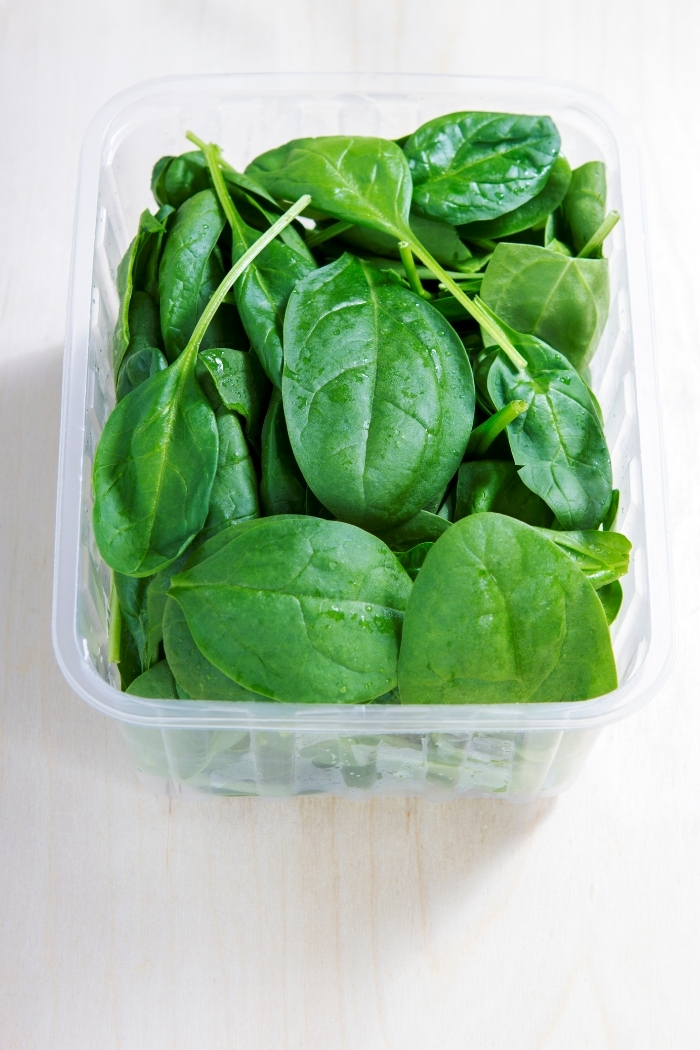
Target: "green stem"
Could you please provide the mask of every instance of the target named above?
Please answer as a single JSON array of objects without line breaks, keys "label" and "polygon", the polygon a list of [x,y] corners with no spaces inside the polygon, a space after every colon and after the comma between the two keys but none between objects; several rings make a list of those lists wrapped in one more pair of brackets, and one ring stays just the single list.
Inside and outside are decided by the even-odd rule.
[{"label": "green stem", "polygon": [[303,196],[294,204],[265,232],[248,248],[224,278],[205,308],[182,354],[192,353],[195,357],[206,331],[220,305],[239,276],[244,272],[255,257],[298,215],[312,202],[309,194]]},{"label": "green stem", "polygon": [[114,577],[114,572],[111,572],[111,579],[109,609],[110,614],[108,636],[108,663],[119,663],[121,652],[121,638],[122,618],[121,609],[116,589]]},{"label": "green stem", "polygon": [[468,455],[476,456],[483,455],[502,431],[521,414],[527,410],[528,402],[521,400],[514,400],[506,405],[490,417],[483,423],[472,431],[466,451]]},{"label": "green stem", "polygon": [[616,211],[611,211],[604,219],[600,226],[578,254],[577,258],[589,258],[602,244],[620,219],[620,214]]},{"label": "green stem", "polygon": [[398,248],[403,266],[411,289],[418,295],[424,298],[431,298],[430,294],[426,292],[422,285],[415,263],[410,245],[407,241],[403,240],[398,242]]},{"label": "green stem", "polygon": [[221,156],[219,147],[213,143],[207,144],[192,132],[187,132],[186,137],[200,148],[207,162],[217,196],[227,219],[233,230],[243,240],[243,233],[241,219],[233,205],[231,198],[224,181],[221,169]]},{"label": "green stem", "polygon": [[411,239],[409,243],[413,252],[444,285],[494,341],[506,354],[515,366],[520,369],[526,370],[527,364],[526,360],[516,349],[506,334],[497,323],[488,316],[481,306],[478,300],[474,301],[469,299],[448,274],[419,242]]},{"label": "green stem", "polygon": [[305,238],[307,247],[313,248],[349,230],[355,224],[345,221],[339,221],[323,229],[313,231]]}]

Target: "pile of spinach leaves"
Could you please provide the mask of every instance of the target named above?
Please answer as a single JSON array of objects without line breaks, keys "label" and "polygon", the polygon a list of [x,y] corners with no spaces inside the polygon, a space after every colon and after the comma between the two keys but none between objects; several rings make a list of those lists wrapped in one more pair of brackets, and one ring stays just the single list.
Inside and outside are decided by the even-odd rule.
[{"label": "pile of spinach leaves", "polygon": [[95,540],[113,575],[109,651],[127,691],[140,697],[326,703],[499,703],[588,699],[617,686],[609,628],[620,608],[631,545],[614,527],[618,504],[601,414],[586,371],[606,323],[609,306],[609,267],[601,249],[619,216],[606,212],[605,166],[595,160],[571,171],[553,121],[545,116],[463,112],[438,117],[397,141],[349,135],[296,139],[255,158],[243,174],[224,161],[219,147],[187,134],[197,149],[156,162],[151,185],[159,210],[145,213],[116,275],[120,306],[113,344],[116,402],[94,456]]}]

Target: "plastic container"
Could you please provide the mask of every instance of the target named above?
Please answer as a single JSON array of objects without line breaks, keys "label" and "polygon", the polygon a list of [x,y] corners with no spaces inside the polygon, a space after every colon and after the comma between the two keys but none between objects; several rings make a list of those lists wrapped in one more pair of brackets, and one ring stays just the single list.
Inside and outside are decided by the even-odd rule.
[{"label": "plastic container", "polygon": [[[561,792],[574,781],[601,727],[639,709],[658,690],[671,665],[673,635],[666,505],[639,167],[634,142],[620,117],[600,98],[568,84],[539,80],[363,74],[263,74],[171,78],[142,84],[115,97],[92,120],[83,148],[77,206],[64,375],[58,493],[53,628],[56,657],[71,687],[92,706],[119,721],[141,781],[154,790],[184,798],[208,795],[286,796],[323,793],[348,797],[417,796],[443,801],[457,796],[498,797],[520,802]],[[150,169],[158,156],[186,151],[188,128],[223,145],[227,159],[241,170],[256,154],[297,136],[350,132],[397,138],[438,114],[465,109],[551,114],[562,134],[562,149],[573,166],[598,158],[607,164],[610,206],[623,214],[606,246],[611,265],[611,314],[590,374],[602,407],[621,504],[618,524],[635,546],[629,575],[624,579],[624,605],[612,631],[621,686],[612,693],[581,703],[392,707],[142,700],[119,692],[117,670],[107,664],[110,576],[98,553],[91,530],[91,467],[100,432],[115,401],[110,347],[118,306],[115,284],[116,267],[136,229],[140,210],[154,205],[149,192]]]}]

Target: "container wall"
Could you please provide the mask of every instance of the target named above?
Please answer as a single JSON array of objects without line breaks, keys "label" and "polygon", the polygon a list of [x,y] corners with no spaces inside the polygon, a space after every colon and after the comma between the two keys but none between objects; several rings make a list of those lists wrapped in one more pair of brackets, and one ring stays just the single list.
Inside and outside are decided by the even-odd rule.
[{"label": "container wall", "polygon": [[434,802],[462,797],[490,797],[525,803],[542,795],[557,795],[573,783],[598,735],[598,730],[440,733],[370,736],[342,736],[308,732],[197,730],[145,728],[124,724],[122,730],[141,781],[151,790],[191,800],[211,795],[281,798],[297,795],[326,794],[361,800],[373,797],[422,797]]}]

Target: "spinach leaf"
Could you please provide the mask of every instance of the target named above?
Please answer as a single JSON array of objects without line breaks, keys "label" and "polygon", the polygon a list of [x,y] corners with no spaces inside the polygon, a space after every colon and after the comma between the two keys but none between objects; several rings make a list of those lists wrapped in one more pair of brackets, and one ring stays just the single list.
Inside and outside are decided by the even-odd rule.
[{"label": "spinach leaf", "polygon": [[116,391],[117,401],[122,400],[125,396],[151,376],[167,368],[168,363],[161,351],[154,347],[145,347],[129,355],[128,359],[124,362],[120,371]]},{"label": "spinach leaf", "polygon": [[253,463],[239,421],[234,413],[221,409],[217,413],[217,425],[219,440],[219,452],[216,473],[210,496],[209,511],[201,536],[202,540],[238,521],[259,517],[260,511],[257,480]]},{"label": "spinach leaf", "polygon": [[[619,508],[620,497],[620,493],[619,489],[613,489],[612,496],[609,508],[602,525],[603,531],[611,531],[615,524]],[[597,405],[597,399],[593,396],[594,405]],[[602,417],[600,411],[597,412],[602,423]]]},{"label": "spinach leaf", "polygon": [[[213,190],[205,190],[188,199],[179,209],[164,248],[159,275],[162,332],[168,361],[174,361],[183,350],[214,291],[223,278],[222,262],[215,250],[226,220]],[[232,345],[235,307],[224,305],[203,339],[203,349]]]},{"label": "spinach leaf", "polygon": [[513,518],[489,513],[471,515],[456,523],[431,549],[415,582],[406,609],[399,665],[399,686],[403,703],[485,703],[569,701],[596,697],[617,688],[616,670],[605,613],[590,583],[566,555],[538,531]]},{"label": "spinach leaf", "polygon": [[264,423],[262,437],[261,477],[260,494],[264,515],[295,514],[304,514],[306,507],[306,483],[292,452],[286,425],[281,394],[274,388]]},{"label": "spinach leaf", "polygon": [[407,521],[378,532],[379,538],[396,552],[409,550],[414,546],[427,541],[436,541],[450,526],[450,521],[428,510],[423,509]]},{"label": "spinach leaf", "polygon": [[500,319],[519,331],[536,336],[563,354],[578,371],[583,371],[597,348],[609,312],[610,292],[608,262],[603,259],[577,259],[537,246],[512,243],[500,243],[488,265],[480,293],[482,299]]},{"label": "spinach leaf", "polygon": [[165,370],[156,373],[120,401],[106,422],[96,453],[93,476],[95,495],[93,522],[97,545],[107,564],[119,572],[135,576],[150,576],[178,556],[205,524],[218,456],[218,437],[214,413],[194,376],[195,346]]},{"label": "spinach leaf", "polygon": [[[459,270],[463,267],[469,269],[473,257],[471,252],[458,236],[454,226],[412,214],[409,221],[411,229],[415,235],[437,261],[450,269]],[[399,257],[396,237],[387,233],[354,225],[341,234],[342,240],[352,245],[384,257]]]},{"label": "spinach leaf", "polygon": [[179,699],[175,679],[166,660],[161,660],[131,682],[126,690],[128,694],[144,698],[163,699]]},{"label": "spinach leaf", "polygon": [[404,147],[413,181],[413,207],[420,213],[458,225],[492,218],[511,211],[533,197],[543,189],[560,149],[560,137],[550,117],[478,112],[459,112],[438,117],[426,123],[410,136]]},{"label": "spinach leaf", "polygon": [[147,291],[146,286],[152,276],[153,259],[158,257],[162,238],[166,228],[146,209],[140,216],[138,231],[117,269],[117,289],[120,301],[120,306],[113,344],[113,367],[116,376],[130,341],[130,312],[131,300],[134,290]]},{"label": "spinach leaf", "polygon": [[628,572],[631,543],[623,534],[593,530],[565,532],[542,529],[540,531],[572,558],[596,590],[613,582]]},{"label": "spinach leaf", "polygon": [[527,401],[530,407],[508,426],[507,433],[515,463],[522,468],[519,473],[523,482],[546,502],[564,529],[595,529],[605,517],[610,504],[612,491],[612,470],[605,437],[588,389],[565,357],[534,336],[524,335],[502,325],[527,362],[527,370],[517,370],[501,352],[495,358],[488,375],[488,391],[497,409],[516,399]]},{"label": "spinach leaf", "polygon": [[376,538],[348,524],[292,515],[267,518],[238,536],[200,564],[173,578],[169,594],[181,604],[196,645],[208,660],[240,685],[274,699],[290,702],[363,703],[392,689],[396,683],[396,666],[403,610],[411,587],[410,580],[389,549]]},{"label": "spinach leaf", "polygon": [[616,580],[600,588],[596,591],[597,595],[600,600],[603,607],[608,625],[613,623],[619,613],[623,599],[623,591],[620,582]]},{"label": "spinach leaf", "polygon": [[185,689],[191,698],[200,700],[229,701],[257,700],[266,699],[243,688],[208,661],[197,647],[187,624],[184,613],[177,601],[169,597],[166,602],[163,624],[164,647],[169,665],[179,686]]},{"label": "spinach leaf", "polygon": [[302,280],[290,297],[284,328],[285,356],[283,400],[290,441],[299,467],[316,496],[339,518],[376,531],[412,517],[455,474],[469,438],[474,410],[474,388],[468,357],[456,333],[430,305],[367,262],[347,255]]},{"label": "spinach leaf", "polygon": [[161,158],[154,167],[151,182],[151,189],[159,205],[170,205],[177,209],[194,195],[211,187],[211,180],[206,161],[198,149],[175,157],[169,156]]},{"label": "spinach leaf", "polygon": [[516,464],[499,460],[478,460],[464,463],[459,468],[456,497],[455,521],[476,513],[490,511],[518,519],[530,525],[548,527],[552,524],[553,514],[545,502],[527,487],[520,478]]},{"label": "spinach leaf", "polygon": [[324,136],[298,139],[258,156],[245,170],[278,199],[296,199],[302,193],[308,193],[312,198],[314,207],[337,219],[388,232],[401,240],[408,231],[412,188],[410,172],[403,152],[395,143],[380,138],[351,136]]},{"label": "spinach leaf", "polygon": [[510,211],[495,218],[461,225],[456,232],[467,240],[474,238],[490,240],[513,235],[538,225],[562,203],[571,182],[572,174],[569,164],[563,156],[559,156],[552,167],[547,181],[541,191],[529,200]]},{"label": "spinach leaf", "polygon": [[[606,176],[605,163],[598,161],[590,161],[573,170],[571,183],[563,203],[563,211],[569,230],[574,252],[577,256],[601,225],[605,217],[606,199]],[[602,247],[596,254],[599,259],[602,255]]]},{"label": "spinach leaf", "polygon": [[147,606],[148,589],[153,577],[137,578],[114,572],[113,577],[122,617],[136,645],[141,672],[145,671],[157,660],[157,646],[153,649],[149,644],[149,630]]},{"label": "spinach leaf", "polygon": [[163,618],[167,596],[171,578],[183,568],[191,556],[191,547],[180,556],[180,557],[150,578],[146,598],[146,612],[148,632],[147,646],[150,653],[158,653],[160,643],[163,638]]},{"label": "spinach leaf", "polygon": [[214,408],[218,408],[222,405],[243,417],[246,423],[246,437],[256,448],[259,443],[260,433],[269,396],[270,386],[255,354],[227,348],[218,348],[201,352],[197,362],[197,377]]},{"label": "spinach leaf", "polygon": [[416,545],[409,550],[404,552],[397,551],[395,555],[412,580],[415,580],[422,566],[429,551],[433,545],[429,540]]}]

